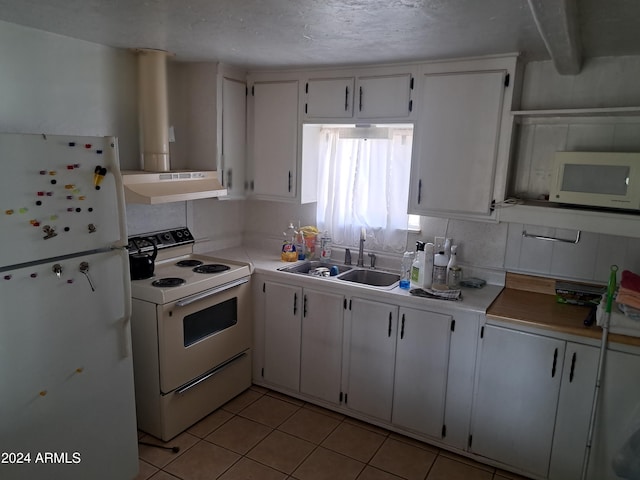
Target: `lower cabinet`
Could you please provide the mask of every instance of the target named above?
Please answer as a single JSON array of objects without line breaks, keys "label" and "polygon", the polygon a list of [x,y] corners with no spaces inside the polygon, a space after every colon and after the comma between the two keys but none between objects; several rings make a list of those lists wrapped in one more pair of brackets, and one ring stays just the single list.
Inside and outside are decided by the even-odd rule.
[{"label": "lower cabinet", "polygon": [[343,323],[345,304],[345,296],[306,288],[303,291],[303,300],[300,367],[300,392],[339,405],[341,394],[342,353],[343,345]]},{"label": "lower cabinet", "polygon": [[351,303],[351,326],[350,330],[348,380],[346,394],[346,407],[386,421],[398,426],[437,438],[442,438],[447,386],[450,339],[453,320],[451,316],[357,298],[352,298]]},{"label": "lower cabinet", "polygon": [[265,382],[294,391],[303,393],[336,404],[340,402],[340,392],[342,364],[344,301],[343,295],[267,281],[263,285],[262,293],[264,297],[261,303],[264,307],[264,357],[261,372]]},{"label": "lower cabinet", "polygon": [[583,462],[597,367],[599,349],[545,336],[489,325],[483,327],[476,382],[469,450],[475,454],[492,459],[533,475],[561,479],[579,478]]},{"label": "lower cabinet", "polygon": [[262,376],[266,382],[295,391],[299,391],[300,379],[300,348],[302,299],[302,288],[285,284],[273,282],[264,282],[263,287],[264,299],[264,356],[262,370]]},{"label": "lower cabinet", "polygon": [[350,303],[351,312],[347,388],[345,395],[345,403],[348,408],[390,422],[392,409],[398,306],[359,298],[351,298]]},{"label": "lower cabinet", "polygon": [[613,350],[611,346],[605,358],[599,398],[597,418],[591,452],[587,479],[592,480],[636,479],[640,477],[640,347],[629,348],[624,351]]},{"label": "lower cabinet", "polygon": [[599,358],[599,348],[590,346],[567,342],[553,440],[551,458],[548,478],[554,480],[579,479],[581,475],[584,461],[595,385]]},{"label": "lower cabinet", "polygon": [[392,419],[393,424],[440,439],[443,435],[443,431],[451,332],[454,324],[452,316],[406,308],[399,308],[399,328],[397,334],[397,342]]}]

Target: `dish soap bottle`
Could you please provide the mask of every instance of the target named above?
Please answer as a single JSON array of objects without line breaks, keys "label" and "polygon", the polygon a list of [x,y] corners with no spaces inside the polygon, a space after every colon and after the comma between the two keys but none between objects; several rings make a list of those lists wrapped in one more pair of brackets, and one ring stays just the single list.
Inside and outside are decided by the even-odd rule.
[{"label": "dish soap bottle", "polygon": [[409,290],[410,288],[411,271],[414,258],[413,252],[406,251],[403,256],[402,260],[401,269],[401,276],[399,286],[402,289]]},{"label": "dish soap bottle", "polygon": [[320,260],[322,263],[326,263],[330,261],[331,255],[331,243],[332,239],[326,230],[322,235],[321,239],[320,252]]}]

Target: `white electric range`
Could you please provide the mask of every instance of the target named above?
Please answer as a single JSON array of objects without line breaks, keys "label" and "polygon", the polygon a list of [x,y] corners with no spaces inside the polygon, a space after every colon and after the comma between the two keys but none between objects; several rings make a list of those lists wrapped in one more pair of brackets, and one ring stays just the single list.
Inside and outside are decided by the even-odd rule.
[{"label": "white electric range", "polygon": [[129,238],[130,254],[152,252],[154,242],[158,250],[152,278],[132,281],[132,336],[138,424],[139,429],[166,441],[177,435],[247,388],[251,385],[251,354],[252,328],[249,287],[250,265],[193,253],[194,239],[188,229],[183,228]]}]

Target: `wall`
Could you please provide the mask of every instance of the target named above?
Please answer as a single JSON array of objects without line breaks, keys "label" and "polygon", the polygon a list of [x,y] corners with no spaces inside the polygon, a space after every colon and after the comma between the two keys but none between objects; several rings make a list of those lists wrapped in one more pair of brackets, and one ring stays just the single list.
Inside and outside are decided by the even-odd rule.
[{"label": "wall", "polygon": [[123,168],[136,168],[139,156],[136,97],[137,72],[134,55],[128,51],[115,49],[44,32],[0,21],[0,131],[7,132],[92,135],[116,135],[119,140],[120,163]]}]

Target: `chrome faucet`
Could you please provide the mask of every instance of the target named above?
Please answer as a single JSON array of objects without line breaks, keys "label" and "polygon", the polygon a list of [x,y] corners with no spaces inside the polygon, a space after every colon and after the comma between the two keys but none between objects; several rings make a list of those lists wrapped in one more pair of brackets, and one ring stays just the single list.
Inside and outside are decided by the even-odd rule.
[{"label": "chrome faucet", "polygon": [[357,266],[362,267],[364,266],[364,245],[366,233],[366,231],[364,227],[362,227],[360,237],[359,244],[359,248],[357,262]]}]

